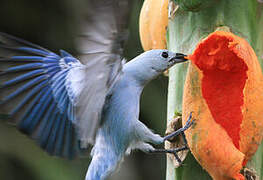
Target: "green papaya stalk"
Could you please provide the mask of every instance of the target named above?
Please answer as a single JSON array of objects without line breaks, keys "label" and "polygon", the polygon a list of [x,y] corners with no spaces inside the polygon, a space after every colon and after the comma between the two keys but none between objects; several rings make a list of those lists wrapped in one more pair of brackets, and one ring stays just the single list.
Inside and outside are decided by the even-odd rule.
[{"label": "green papaya stalk", "polygon": [[[256,0],[230,0],[176,0],[174,3],[179,6],[175,13],[171,15],[168,26],[167,41],[169,50],[176,52],[181,52],[185,54],[191,54],[199,41],[218,29],[221,29],[229,31],[238,36],[244,38],[248,42],[255,52],[262,67],[263,67],[263,4]],[[187,68],[187,64],[185,63],[172,68],[169,72],[168,108],[168,112],[167,116],[168,122],[179,112],[182,112],[182,101],[183,89]],[[191,153],[188,154],[181,167],[175,169],[171,160],[167,157],[167,175],[166,180],[192,180],[193,178],[203,180],[212,179],[206,171],[200,166]],[[259,178],[259,179],[263,179],[263,145],[261,145],[256,153],[246,166],[247,167],[254,170]]]}]

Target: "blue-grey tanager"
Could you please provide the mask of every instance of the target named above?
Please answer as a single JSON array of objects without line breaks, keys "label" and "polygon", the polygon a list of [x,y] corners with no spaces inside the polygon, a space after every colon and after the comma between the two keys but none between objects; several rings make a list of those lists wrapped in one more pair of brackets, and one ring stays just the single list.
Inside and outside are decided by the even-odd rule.
[{"label": "blue-grey tanager", "polygon": [[[171,137],[181,133],[191,125],[190,119],[187,125],[174,133],[165,137],[155,134],[139,121],[139,105],[141,92],[147,83],[175,64],[186,61],[183,54],[175,53],[165,50],[153,50],[143,53],[125,64],[120,57],[121,51],[121,42],[125,36],[123,19],[128,6],[128,1],[119,2],[116,0],[90,1],[89,6],[90,10],[86,18],[84,12],[84,21],[82,29],[77,39],[80,55],[79,60],[63,50],[59,55],[39,46],[4,33],[0,33],[0,114],[9,114],[9,118],[15,122],[20,130],[37,140],[38,144],[50,154],[59,156],[72,157],[79,154],[81,149],[86,148],[88,144],[94,144],[91,154],[92,158],[85,180],[99,180],[106,179],[117,167],[125,155],[133,149],[139,149],[146,152],[163,152],[174,153],[185,148],[174,150],[157,150],[151,144],[160,144]],[[115,15],[122,12],[122,16]]]}]

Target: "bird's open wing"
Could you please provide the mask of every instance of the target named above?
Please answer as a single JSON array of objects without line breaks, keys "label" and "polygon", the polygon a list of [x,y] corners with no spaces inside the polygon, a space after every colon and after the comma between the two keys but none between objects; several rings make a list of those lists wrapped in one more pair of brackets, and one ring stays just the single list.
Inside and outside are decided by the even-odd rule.
[{"label": "bird's open wing", "polygon": [[[87,76],[85,77],[86,85],[81,93],[81,97],[77,107],[77,112],[78,120],[77,124],[79,127],[79,135],[81,139],[81,144],[84,145],[93,141],[97,129],[101,118],[101,112],[105,99],[107,93],[110,88],[118,78],[122,68],[122,61],[121,57],[123,48],[123,43],[127,36],[128,13],[130,8],[130,4],[129,0],[89,0],[87,5],[83,4],[84,9],[83,10],[79,17],[80,21],[81,30],[80,34],[76,40],[77,44],[77,48],[81,54],[80,59],[87,67]],[[95,74],[100,79],[93,78]]]},{"label": "bird's open wing", "polygon": [[[39,145],[51,154],[69,157],[73,157],[77,153],[78,143],[74,126],[76,119],[74,107],[78,99],[80,91],[84,88],[85,66],[65,51],[61,51],[60,56],[54,53],[41,47],[6,34],[0,32],[0,113],[9,115],[10,119],[15,121],[21,131],[31,136],[38,141]],[[72,74],[74,72],[74,79]]]},{"label": "bird's open wing", "polygon": [[82,27],[81,33],[76,42],[79,46],[81,62],[64,51],[58,55],[44,48],[6,34],[0,32],[0,113],[4,113],[9,115],[11,119],[15,120],[21,130],[37,140],[42,148],[53,154],[60,156],[72,157],[78,153],[80,139],[83,146],[93,142],[93,141],[100,123],[100,117],[107,93],[117,79],[121,72],[122,62],[120,56],[122,49],[122,44],[123,36],[127,22],[127,15],[126,11],[129,5],[128,1],[108,0],[89,0],[88,5],[89,9],[87,14],[83,14]]}]

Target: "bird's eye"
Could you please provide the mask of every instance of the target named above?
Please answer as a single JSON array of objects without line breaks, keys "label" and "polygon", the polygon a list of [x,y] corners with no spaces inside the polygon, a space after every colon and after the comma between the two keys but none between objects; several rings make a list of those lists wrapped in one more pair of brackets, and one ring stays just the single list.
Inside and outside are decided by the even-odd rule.
[{"label": "bird's eye", "polygon": [[168,57],[168,53],[166,52],[162,52],[161,56],[164,58],[167,58]]}]

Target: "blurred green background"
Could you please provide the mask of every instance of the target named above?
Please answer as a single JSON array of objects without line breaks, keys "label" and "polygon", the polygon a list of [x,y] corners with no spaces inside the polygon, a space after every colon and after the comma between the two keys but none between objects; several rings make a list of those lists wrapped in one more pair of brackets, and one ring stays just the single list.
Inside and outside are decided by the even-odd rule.
[{"label": "blurred green background", "polygon": [[[58,52],[59,49],[64,49],[76,56],[76,51],[74,48],[75,17],[73,13],[77,11],[77,1],[69,0],[0,0],[0,31],[8,33],[42,46],[54,52]],[[36,145],[34,141],[19,132],[12,126],[3,120],[0,120],[0,180],[73,180],[83,180],[89,165],[90,155],[72,160],[67,160],[56,157],[51,157]],[[162,75],[149,84],[145,89],[142,96],[140,119],[142,121],[155,132],[163,135],[165,131],[166,117],[167,78]],[[116,180],[142,180],[147,179],[156,180],[165,179],[165,165],[166,167],[165,155],[148,155],[136,150],[130,156],[125,157],[125,161],[121,164],[121,168],[110,178]],[[138,24],[139,14],[143,1],[141,0],[134,0],[134,4],[131,8],[132,14],[130,18],[130,34],[128,42],[126,46],[125,57],[129,60],[143,52],[139,41]]]}]

